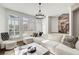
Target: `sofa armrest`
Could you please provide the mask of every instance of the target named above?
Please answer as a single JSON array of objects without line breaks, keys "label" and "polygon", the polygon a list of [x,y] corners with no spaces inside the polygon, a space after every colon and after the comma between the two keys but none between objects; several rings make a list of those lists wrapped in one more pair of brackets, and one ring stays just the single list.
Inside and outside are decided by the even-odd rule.
[{"label": "sofa armrest", "polygon": [[59,46],[56,46],[55,50],[55,54],[60,55],[79,55],[79,51],[77,49],[73,49],[65,45],[61,44],[57,45]]},{"label": "sofa armrest", "polygon": [[25,44],[29,44],[34,42],[32,37],[26,37],[28,38],[24,38],[23,41]]},{"label": "sofa armrest", "polygon": [[4,44],[1,44],[1,49],[4,49]]},{"label": "sofa armrest", "polygon": [[4,47],[3,42],[0,38],[0,48],[3,49]]}]

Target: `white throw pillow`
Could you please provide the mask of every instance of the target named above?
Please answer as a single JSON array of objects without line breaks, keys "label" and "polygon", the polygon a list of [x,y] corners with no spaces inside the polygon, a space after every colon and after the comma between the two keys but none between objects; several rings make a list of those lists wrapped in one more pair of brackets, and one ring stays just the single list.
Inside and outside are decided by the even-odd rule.
[{"label": "white throw pillow", "polygon": [[78,49],[79,51],[79,40],[78,40],[75,45],[76,49]]}]

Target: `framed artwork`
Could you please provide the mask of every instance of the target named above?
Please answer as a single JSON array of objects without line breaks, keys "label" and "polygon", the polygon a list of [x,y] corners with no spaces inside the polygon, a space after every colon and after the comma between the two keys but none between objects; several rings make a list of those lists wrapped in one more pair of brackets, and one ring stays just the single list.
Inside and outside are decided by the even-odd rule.
[{"label": "framed artwork", "polygon": [[63,15],[59,16],[58,21],[58,32],[61,33],[69,33],[69,14],[61,14]]}]

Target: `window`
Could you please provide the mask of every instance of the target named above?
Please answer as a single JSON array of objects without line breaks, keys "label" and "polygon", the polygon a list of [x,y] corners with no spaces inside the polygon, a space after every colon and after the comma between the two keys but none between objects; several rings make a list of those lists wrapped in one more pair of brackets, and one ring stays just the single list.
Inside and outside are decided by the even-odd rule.
[{"label": "window", "polygon": [[11,38],[12,39],[16,38],[20,38],[19,32],[20,34],[19,29],[19,17],[14,15],[10,15],[9,18],[9,34]]},{"label": "window", "polygon": [[30,31],[35,31],[35,24],[36,26],[35,21],[36,20],[25,17],[23,17],[23,27],[22,25],[23,29],[23,33],[22,31],[23,37],[27,36],[27,34],[26,33]]},{"label": "window", "polygon": [[34,19],[31,19],[22,15],[22,16],[17,15],[13,14],[9,15],[9,22],[8,20],[9,24],[9,34],[11,39],[17,39],[27,36],[25,35],[27,31],[35,31],[35,24],[36,26]]},{"label": "window", "polygon": [[25,34],[31,31],[35,31],[33,32],[37,31],[35,32],[40,31],[42,30],[42,28],[41,19],[40,22],[37,18],[36,20],[33,16],[22,14],[24,13],[19,13],[15,11],[8,10],[7,12],[9,13],[7,13],[9,20],[8,18],[8,22],[9,34],[11,39],[23,39],[21,38],[25,37],[29,35]]}]

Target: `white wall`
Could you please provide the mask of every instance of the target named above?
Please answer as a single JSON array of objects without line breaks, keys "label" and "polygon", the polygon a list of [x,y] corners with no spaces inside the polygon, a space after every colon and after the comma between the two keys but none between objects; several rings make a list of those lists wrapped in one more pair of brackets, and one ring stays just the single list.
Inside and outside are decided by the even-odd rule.
[{"label": "white wall", "polygon": [[42,32],[42,19],[36,19],[36,32]]},{"label": "white wall", "polygon": [[49,33],[54,32],[58,32],[58,17],[51,17],[49,20],[49,30],[48,28],[49,32]]},{"label": "white wall", "polygon": [[[79,31],[77,32],[76,31],[77,29],[73,27],[75,26],[76,27],[78,25],[73,25],[73,24],[75,20],[73,19],[74,15],[73,17],[73,11],[77,9],[78,7],[79,9],[79,4],[75,3],[77,4],[75,4],[72,6],[71,7],[69,10],[70,10],[70,14],[69,12],[70,16],[70,29],[69,34],[72,35],[77,35],[73,33],[78,33],[79,33]],[[73,20],[74,20],[74,21],[73,22]]]},{"label": "white wall", "polygon": [[46,16],[46,18],[42,20],[42,30],[44,34],[48,34],[48,16]]},{"label": "white wall", "polygon": [[48,34],[48,32],[58,32],[58,17],[53,17],[55,18],[52,17],[49,21],[48,15],[46,18],[42,20],[42,30],[44,34]]},{"label": "white wall", "polygon": [[53,18],[51,22],[51,32],[58,32],[58,18],[56,17],[57,18]]},{"label": "white wall", "polygon": [[1,5],[0,8],[0,34],[2,32],[6,32],[7,30],[7,26],[6,21],[7,21],[5,17],[5,10]]},{"label": "white wall", "polygon": [[73,16],[71,12],[71,8],[70,6],[69,13],[69,35],[70,35],[74,34],[72,33],[73,29],[73,22],[72,18]]},{"label": "white wall", "polygon": [[73,35],[75,36],[79,36],[79,9],[78,9],[74,11],[73,14]]}]

